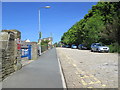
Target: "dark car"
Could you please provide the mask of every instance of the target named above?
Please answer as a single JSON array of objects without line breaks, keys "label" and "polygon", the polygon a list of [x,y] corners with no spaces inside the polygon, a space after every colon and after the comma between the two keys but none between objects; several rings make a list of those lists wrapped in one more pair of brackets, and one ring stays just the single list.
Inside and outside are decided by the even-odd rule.
[{"label": "dark car", "polygon": [[88,49],[85,44],[79,44],[78,47],[78,49],[83,50],[87,50]]},{"label": "dark car", "polygon": [[67,45],[64,47],[69,48],[70,48],[70,45]]},{"label": "dark car", "polygon": [[64,48],[67,46],[63,45],[61,46]]}]

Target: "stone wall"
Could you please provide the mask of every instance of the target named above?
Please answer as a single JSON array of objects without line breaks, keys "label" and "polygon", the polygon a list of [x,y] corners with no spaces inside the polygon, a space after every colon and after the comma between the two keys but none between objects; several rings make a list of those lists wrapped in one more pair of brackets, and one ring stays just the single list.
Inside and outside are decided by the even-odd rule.
[{"label": "stone wall", "polygon": [[20,54],[20,50],[17,49],[17,38],[21,38],[20,32],[16,30],[2,30],[4,31],[0,32],[0,45],[1,43],[0,48],[0,64],[2,64],[2,68],[0,68],[2,71],[2,76],[1,76],[3,80],[5,78],[12,73],[21,68],[22,64],[21,66],[20,59],[21,61]]}]

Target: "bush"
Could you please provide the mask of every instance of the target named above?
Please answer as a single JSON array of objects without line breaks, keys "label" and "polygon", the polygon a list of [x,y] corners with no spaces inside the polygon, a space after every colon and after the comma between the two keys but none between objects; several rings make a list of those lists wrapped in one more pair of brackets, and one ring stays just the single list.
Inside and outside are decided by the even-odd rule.
[{"label": "bush", "polygon": [[109,46],[111,54],[112,53],[116,52],[119,53],[120,53],[120,45],[116,44],[118,43],[114,43],[110,45]]}]

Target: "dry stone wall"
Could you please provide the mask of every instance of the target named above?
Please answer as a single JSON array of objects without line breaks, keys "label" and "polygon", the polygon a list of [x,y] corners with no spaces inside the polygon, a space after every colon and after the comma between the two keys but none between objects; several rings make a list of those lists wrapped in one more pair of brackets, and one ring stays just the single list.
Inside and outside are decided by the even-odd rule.
[{"label": "dry stone wall", "polygon": [[4,31],[0,32],[0,45],[1,43],[0,48],[0,65],[1,65],[0,69],[2,72],[1,78],[3,79],[5,78],[12,73],[17,70],[21,68],[22,64],[21,66],[20,59],[21,61],[20,54],[20,50],[17,49],[17,43],[16,39],[21,37],[20,32],[15,30],[2,30]]}]

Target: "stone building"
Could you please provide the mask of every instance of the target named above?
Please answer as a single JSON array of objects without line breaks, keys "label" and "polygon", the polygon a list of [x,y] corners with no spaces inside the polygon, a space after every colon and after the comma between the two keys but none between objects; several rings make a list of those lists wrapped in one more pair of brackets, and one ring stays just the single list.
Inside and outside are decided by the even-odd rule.
[{"label": "stone building", "polygon": [[49,41],[48,45],[52,45],[53,38],[51,37],[47,37],[49,38],[44,38],[42,39],[43,41],[48,40]]},{"label": "stone building", "polygon": [[48,40],[49,41],[48,44],[48,49],[52,48],[52,46],[53,38],[51,37],[47,37],[49,38],[43,38],[42,41],[44,41]]}]

